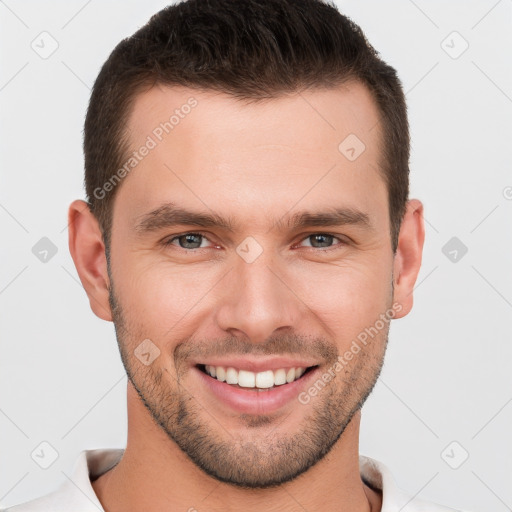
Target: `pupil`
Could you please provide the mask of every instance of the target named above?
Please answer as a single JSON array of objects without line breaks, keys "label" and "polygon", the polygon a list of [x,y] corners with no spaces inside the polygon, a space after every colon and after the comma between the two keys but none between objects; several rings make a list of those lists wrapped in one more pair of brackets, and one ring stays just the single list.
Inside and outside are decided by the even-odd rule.
[{"label": "pupil", "polygon": [[[180,245],[184,248],[198,248],[201,244],[201,235],[188,234],[181,237],[180,238]],[[197,247],[191,247],[190,244],[194,245],[196,243]]]},{"label": "pupil", "polygon": [[[332,238],[334,238],[330,235],[325,235],[322,234],[318,235],[313,235],[312,238],[315,242],[312,244],[314,247],[318,247],[319,246],[314,244],[317,242],[315,241],[320,240],[320,244],[325,244],[321,246],[328,246],[331,241],[332,243]],[[322,243],[322,239],[324,240]]]}]

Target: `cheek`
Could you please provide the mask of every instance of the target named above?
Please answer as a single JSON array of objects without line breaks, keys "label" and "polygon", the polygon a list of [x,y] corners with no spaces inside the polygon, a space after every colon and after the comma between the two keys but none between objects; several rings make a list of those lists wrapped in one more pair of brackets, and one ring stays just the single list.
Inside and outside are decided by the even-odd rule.
[{"label": "cheek", "polygon": [[374,325],[377,319],[390,307],[392,298],[391,277],[391,260],[388,265],[383,263],[330,265],[309,268],[307,272],[302,274],[295,274],[294,278],[300,285],[301,291],[298,295],[303,298],[305,302],[334,338],[348,343],[366,328]]},{"label": "cheek", "polygon": [[120,271],[116,281],[116,292],[123,298],[123,306],[135,322],[144,328],[146,336],[158,340],[162,343],[170,339],[177,339],[190,335],[190,322],[211,290],[224,274],[221,270],[212,266],[177,266],[173,264],[157,263],[142,263],[143,259],[138,254],[130,263],[125,260],[123,276]]}]

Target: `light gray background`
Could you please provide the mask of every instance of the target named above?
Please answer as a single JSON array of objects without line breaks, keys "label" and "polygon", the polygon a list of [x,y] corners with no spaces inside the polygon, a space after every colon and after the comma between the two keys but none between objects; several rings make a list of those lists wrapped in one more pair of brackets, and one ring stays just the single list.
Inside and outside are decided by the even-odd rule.
[{"label": "light gray background", "polygon": [[[407,93],[412,134],[411,193],[425,204],[426,240],[423,265],[415,292],[415,305],[410,315],[392,323],[386,362],[379,382],[363,410],[360,451],[387,464],[400,487],[421,498],[476,512],[502,512],[512,509],[512,404],[510,322],[512,310],[512,191],[511,148],[512,138],[512,0],[495,1],[358,0],[337,2],[342,11],[361,25],[371,43],[399,73]],[[80,450],[124,446],[126,435],[126,379],[118,352],[112,324],[97,319],[91,311],[67,248],[66,209],[74,198],[83,198],[81,141],[84,116],[91,86],[103,62],[118,41],[134,32],[167,3],[160,1],[55,1],[48,2],[0,0],[0,117],[0,218],[2,234],[0,292],[1,315],[0,426],[0,506],[8,506],[49,492],[68,476]],[[40,468],[30,455],[45,440],[58,451],[58,459],[47,469]],[[59,48],[45,60],[30,47],[45,30],[58,42]],[[31,251],[41,237],[49,237],[58,252],[44,264]],[[441,250],[455,236],[469,249],[453,263]],[[470,457],[456,470],[448,466],[460,463],[466,450]],[[456,59],[466,40],[470,47]]]}]

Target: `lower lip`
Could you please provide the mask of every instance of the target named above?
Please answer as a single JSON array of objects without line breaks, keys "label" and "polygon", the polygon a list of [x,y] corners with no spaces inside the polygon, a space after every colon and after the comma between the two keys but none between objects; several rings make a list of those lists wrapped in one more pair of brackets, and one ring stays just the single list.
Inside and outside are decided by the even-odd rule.
[{"label": "lower lip", "polygon": [[225,382],[221,382],[205,373],[195,366],[194,370],[202,381],[218,400],[225,404],[235,411],[242,413],[256,415],[268,414],[276,411],[295,400],[298,402],[298,396],[309,384],[315,377],[320,368],[317,367],[309,371],[297,380],[290,383],[274,387],[265,391],[258,391],[254,388],[245,389],[233,386]]}]

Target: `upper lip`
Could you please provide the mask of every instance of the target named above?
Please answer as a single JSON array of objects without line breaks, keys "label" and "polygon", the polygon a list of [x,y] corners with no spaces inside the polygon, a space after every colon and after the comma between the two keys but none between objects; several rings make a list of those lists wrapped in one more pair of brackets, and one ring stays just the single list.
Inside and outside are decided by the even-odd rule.
[{"label": "upper lip", "polygon": [[289,357],[263,357],[257,358],[235,357],[211,358],[201,361],[197,361],[196,365],[204,365],[228,367],[232,367],[241,370],[250,371],[256,373],[268,370],[286,369],[300,367],[305,368],[318,365],[318,363],[311,360],[303,359],[296,359]]}]

